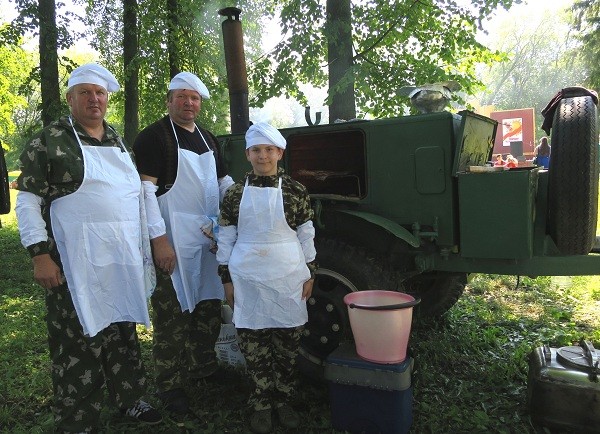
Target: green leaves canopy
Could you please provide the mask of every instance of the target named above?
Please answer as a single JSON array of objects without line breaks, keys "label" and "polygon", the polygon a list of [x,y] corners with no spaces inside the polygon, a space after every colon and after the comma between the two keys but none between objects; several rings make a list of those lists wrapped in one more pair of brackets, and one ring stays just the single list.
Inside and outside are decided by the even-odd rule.
[{"label": "green leaves canopy", "polygon": [[[219,9],[230,5],[228,1],[187,0],[177,2],[178,23],[172,37],[175,41],[180,70],[190,71],[198,75],[210,91],[211,98],[204,103],[200,116],[200,122],[207,128],[218,133],[226,132],[229,121],[229,109],[225,63],[221,39],[221,22],[225,19],[218,14]],[[137,61],[140,68],[139,81],[139,121],[142,128],[153,122],[166,111],[166,94],[169,81],[168,34],[169,25],[166,0],[139,0],[138,4],[139,56]],[[86,3],[86,22],[89,34],[93,39],[93,46],[101,55],[102,62],[108,65],[121,83],[126,79],[123,70],[122,41],[123,36],[122,3],[117,0],[90,1]],[[240,0],[237,5],[244,10],[243,19],[246,42],[250,45],[259,45],[260,23],[266,7],[266,0]],[[116,122],[122,118],[123,95],[120,91],[112,100],[111,121]]]},{"label": "green leaves canopy", "polygon": [[583,44],[582,56],[589,71],[589,75],[587,79],[587,85],[597,90],[600,90],[600,3],[596,0],[581,0],[575,2],[574,6],[575,14],[575,22],[576,26],[579,31],[578,35]]},{"label": "green leaves canopy", "polygon": [[[353,65],[338,87],[342,87],[351,80],[355,81],[357,109],[360,115],[391,116],[403,114],[408,101],[395,96],[396,90],[402,86],[427,83],[452,79],[460,83],[468,94],[479,84],[474,74],[476,63],[494,61],[499,57],[477,42],[475,36],[483,21],[498,6],[508,8],[519,0],[473,0],[470,5],[455,0],[370,0],[352,2],[353,40],[354,54]],[[268,56],[257,59],[251,64],[250,77],[255,93],[254,104],[259,105],[271,97],[284,93],[305,103],[305,97],[299,87],[300,83],[310,83],[316,86],[325,86],[327,82],[327,64],[333,60],[327,57],[327,41],[324,0],[283,0],[280,5],[283,39]],[[329,99],[338,89],[329,89]]]}]

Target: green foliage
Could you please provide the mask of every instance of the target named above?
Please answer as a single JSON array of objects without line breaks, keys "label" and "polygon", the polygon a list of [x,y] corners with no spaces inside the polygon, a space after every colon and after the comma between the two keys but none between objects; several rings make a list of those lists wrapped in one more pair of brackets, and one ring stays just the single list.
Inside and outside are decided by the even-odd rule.
[{"label": "green foliage", "polygon": [[[219,9],[232,5],[226,1],[189,0],[178,3],[179,26],[175,35],[176,47],[180,69],[197,74],[210,90],[211,98],[203,103],[199,120],[202,125],[218,134],[226,133],[229,122],[229,99],[224,58],[221,39],[221,22],[225,19],[218,14]],[[141,129],[166,113],[166,99],[167,87],[170,80],[167,47],[168,20],[165,0],[139,0],[138,5],[139,55],[137,61],[140,68],[139,81],[139,96],[140,100],[139,117]],[[122,47],[123,27],[121,2],[110,0],[86,2],[86,23],[93,47],[99,51],[102,63],[108,66],[120,82],[124,82]],[[242,0],[235,5],[243,10],[242,17],[246,45],[251,47],[260,45],[261,24],[268,0]],[[111,123],[123,118],[123,92],[117,92],[112,99]]]},{"label": "green foliage", "polygon": [[[543,119],[540,112],[560,89],[571,86],[582,85],[586,76],[586,70],[578,55],[581,44],[569,30],[569,11],[557,13],[546,11],[544,15],[534,8],[522,8],[513,15],[506,16],[496,33],[494,40],[490,42],[490,47],[504,53],[502,61],[491,64],[482,74],[482,81],[486,83],[486,89],[479,94],[481,105],[493,105],[497,111],[528,107],[534,108],[536,128],[542,125]],[[540,137],[547,134],[539,128],[535,136]]]},{"label": "green foliage", "polygon": [[15,123],[13,117],[13,112],[23,108],[26,104],[26,100],[23,96],[19,95],[19,89],[20,83],[24,80],[27,75],[29,67],[33,64],[29,55],[24,50],[17,46],[0,46],[0,69],[3,73],[0,77],[0,141],[5,142],[15,131]]},{"label": "green foliage", "polygon": [[600,65],[598,61],[600,58],[600,3],[595,0],[579,0],[574,3],[574,12],[575,10],[574,22],[578,31],[578,36],[583,44],[581,55],[587,67],[589,74],[586,81],[587,85],[596,90],[600,90]]},{"label": "green foliage", "polygon": [[[600,347],[600,313],[597,296],[600,280],[599,276],[522,278],[494,275],[474,275],[461,299],[441,320],[413,324],[410,346],[416,363],[412,383],[414,398],[412,407],[414,420],[411,433],[535,433],[544,431],[531,422],[526,405],[528,358],[533,349],[543,344],[558,347],[575,344],[583,337]],[[13,213],[2,217],[3,226],[0,230],[0,249],[3,261],[0,273],[0,367],[3,381],[0,393],[0,432],[52,433],[50,367],[45,334],[43,290],[32,282],[30,260],[20,244]],[[191,421],[178,428],[170,419],[152,428],[152,433],[193,432],[210,434],[217,432],[246,433],[249,413],[245,403],[250,385],[243,372],[228,369],[220,382],[205,380],[187,385],[196,412],[205,421],[202,427]],[[327,385],[302,378],[297,407],[303,417],[299,433],[337,433],[331,426],[330,402]],[[124,420],[107,401],[101,417],[102,432],[146,433],[147,429]],[[152,373],[151,347],[152,331],[139,326],[138,330],[145,366]],[[154,384],[151,378],[147,390],[154,391]],[[149,402],[157,403],[150,395]]]},{"label": "green foliage", "polygon": [[[357,108],[361,115],[370,114],[377,117],[399,115],[405,111],[407,101],[391,97],[402,86],[453,79],[459,82],[468,94],[479,84],[475,76],[475,65],[479,62],[492,62],[498,56],[474,40],[483,19],[497,6],[510,7],[514,2],[510,0],[494,1],[473,1],[474,9],[463,6],[452,0],[419,2],[408,0],[374,0],[367,2],[352,2],[354,64],[346,79],[355,81]],[[327,77],[327,47],[324,2],[316,0],[286,0],[281,3],[280,14],[284,38],[268,56],[254,61],[249,75],[256,93],[252,102],[257,105],[282,92],[305,103],[306,99],[300,88],[301,83],[310,83],[316,86],[325,86]],[[341,83],[339,88],[330,89],[329,100],[332,94],[341,90],[346,83]]]},{"label": "green foliage", "polygon": [[[20,244],[16,223],[13,215],[1,216],[2,224],[0,231],[0,252],[2,252],[2,267],[0,267],[0,324],[0,369],[3,385],[0,389],[0,427],[6,427],[18,420],[35,420],[40,408],[48,408],[48,403],[51,396],[50,371],[47,348],[47,340],[44,322],[44,308],[43,290],[32,282],[29,256]],[[20,354],[21,360],[15,364],[15,354]],[[15,192],[11,190],[11,200],[14,205]]]},{"label": "green foliage", "polygon": [[414,432],[538,432],[529,419],[526,402],[527,390],[528,356],[535,347],[545,344],[555,347],[576,345],[583,336],[597,346],[600,341],[600,317],[589,287],[597,287],[600,281],[598,277],[556,278],[547,277],[519,279],[519,287],[515,276],[477,275],[469,284],[464,295],[442,321],[425,324],[417,324],[411,336],[417,369],[414,382],[415,410]]},{"label": "green foliage", "polygon": [[15,169],[17,165],[16,160],[20,151],[20,146],[24,139],[30,132],[30,128],[35,125],[39,125],[40,115],[35,109],[39,102],[39,94],[29,90],[28,83],[30,71],[34,68],[35,60],[34,56],[30,53],[17,46],[0,46],[0,68],[4,72],[0,78],[0,140],[6,151],[6,158],[9,169]]}]

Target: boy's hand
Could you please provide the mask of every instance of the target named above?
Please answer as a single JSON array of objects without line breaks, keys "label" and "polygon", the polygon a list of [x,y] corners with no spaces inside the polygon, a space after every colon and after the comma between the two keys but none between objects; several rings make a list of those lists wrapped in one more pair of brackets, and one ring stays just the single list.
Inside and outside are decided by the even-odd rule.
[{"label": "boy's hand", "polygon": [[314,278],[312,278],[303,283],[303,287],[302,296],[301,300],[306,300],[311,297],[314,282]]}]

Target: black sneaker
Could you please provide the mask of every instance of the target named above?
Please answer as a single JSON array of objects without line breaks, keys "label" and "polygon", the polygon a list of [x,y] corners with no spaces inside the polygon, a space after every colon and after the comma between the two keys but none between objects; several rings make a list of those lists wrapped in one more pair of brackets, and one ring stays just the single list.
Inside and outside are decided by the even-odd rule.
[{"label": "black sneaker", "polygon": [[124,414],[141,422],[146,424],[153,425],[162,422],[162,417],[160,413],[149,404],[144,401],[139,400],[130,408],[125,410]]}]

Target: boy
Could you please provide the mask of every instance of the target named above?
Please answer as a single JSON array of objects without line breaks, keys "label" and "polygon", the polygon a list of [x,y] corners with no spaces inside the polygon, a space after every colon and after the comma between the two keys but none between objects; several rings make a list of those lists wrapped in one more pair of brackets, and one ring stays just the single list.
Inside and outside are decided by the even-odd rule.
[{"label": "boy", "polygon": [[224,198],[220,214],[217,259],[227,301],[234,310],[233,321],[236,326],[249,373],[254,383],[254,389],[248,401],[254,411],[250,420],[250,428],[256,433],[267,433],[272,430],[271,409],[274,404],[280,423],[287,428],[293,429],[299,426],[299,417],[289,404],[295,392],[294,371],[302,327],[308,320],[306,301],[311,295],[317,265],[315,261],[313,214],[306,188],[283,172],[277,165],[286,147],[286,141],[277,129],[266,123],[258,123],[251,126],[246,134],[246,156],[253,168],[244,178],[229,189]]}]

